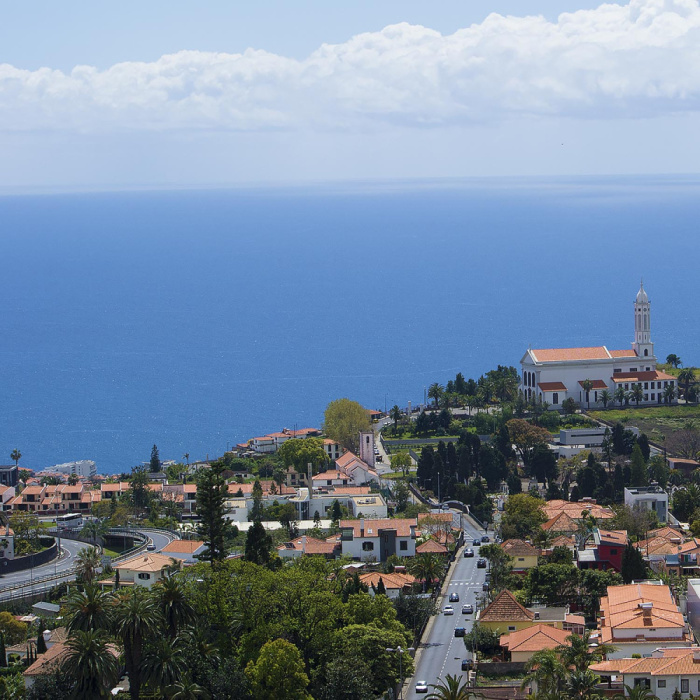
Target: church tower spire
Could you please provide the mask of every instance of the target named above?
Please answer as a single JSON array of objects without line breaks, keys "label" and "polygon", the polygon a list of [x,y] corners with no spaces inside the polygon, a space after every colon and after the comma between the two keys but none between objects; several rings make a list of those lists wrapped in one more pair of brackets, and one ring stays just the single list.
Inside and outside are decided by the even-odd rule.
[{"label": "church tower spire", "polygon": [[644,288],[642,279],[634,304],[635,322],[635,339],[633,344],[633,348],[639,357],[647,357],[654,358],[654,348],[650,333],[650,303],[646,292]]}]

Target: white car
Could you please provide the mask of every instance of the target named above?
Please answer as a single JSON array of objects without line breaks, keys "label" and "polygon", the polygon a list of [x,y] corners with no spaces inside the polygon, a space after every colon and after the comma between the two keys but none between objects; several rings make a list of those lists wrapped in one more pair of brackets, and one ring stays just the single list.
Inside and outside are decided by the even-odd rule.
[{"label": "white car", "polygon": [[453,606],[449,605],[443,608],[444,615],[454,615],[454,610]]},{"label": "white car", "polygon": [[423,680],[420,680],[416,683],[415,688],[415,692],[418,693],[427,693],[428,691],[428,686],[427,682]]}]

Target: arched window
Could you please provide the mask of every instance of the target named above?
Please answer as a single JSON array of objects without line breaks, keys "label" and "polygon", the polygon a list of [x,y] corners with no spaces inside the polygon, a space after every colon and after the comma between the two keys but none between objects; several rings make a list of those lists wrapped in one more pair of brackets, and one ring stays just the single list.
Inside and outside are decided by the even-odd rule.
[{"label": "arched window", "polygon": [[554,392],[553,395],[552,401],[553,405],[558,405],[559,401],[559,397],[557,392]]},{"label": "arched window", "polygon": [[648,356],[649,352],[648,353],[648,349],[645,348],[644,352],[644,356]]}]

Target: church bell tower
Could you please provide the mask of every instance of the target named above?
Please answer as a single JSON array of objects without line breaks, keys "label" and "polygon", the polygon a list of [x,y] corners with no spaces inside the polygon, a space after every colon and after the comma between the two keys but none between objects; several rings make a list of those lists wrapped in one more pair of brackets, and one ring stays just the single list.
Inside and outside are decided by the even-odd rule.
[{"label": "church bell tower", "polygon": [[635,322],[635,340],[632,346],[640,358],[648,357],[655,360],[654,353],[654,346],[651,340],[650,329],[650,303],[642,282],[634,304]]}]

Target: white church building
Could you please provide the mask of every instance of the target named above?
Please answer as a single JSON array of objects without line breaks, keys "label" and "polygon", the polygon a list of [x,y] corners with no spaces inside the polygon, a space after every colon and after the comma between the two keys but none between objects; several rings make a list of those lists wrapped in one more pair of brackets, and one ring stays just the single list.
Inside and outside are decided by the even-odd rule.
[{"label": "white church building", "polygon": [[[668,387],[673,387],[673,403],[677,392],[677,378],[656,369],[656,359],[650,332],[650,302],[642,284],[634,302],[635,330],[635,339],[630,350],[609,350],[606,346],[557,349],[528,349],[521,361],[520,391],[527,400],[535,399],[548,403],[552,409],[559,408],[564,400],[571,398],[581,406],[602,406],[601,393],[607,389],[612,405],[618,387],[623,387],[625,392],[631,392],[636,384],[640,384],[643,390],[643,400],[639,403],[647,405],[664,403],[667,396],[671,393]],[[588,381],[592,382],[587,396],[584,385]]]}]

